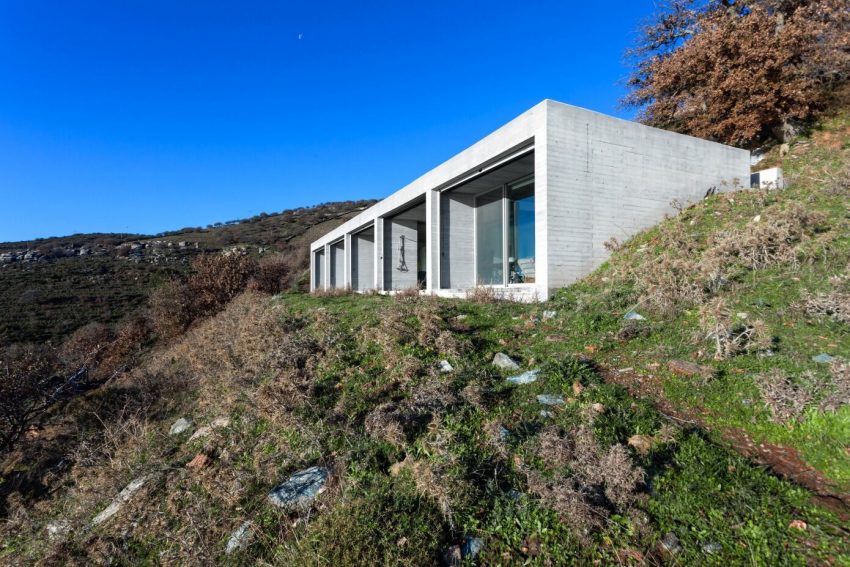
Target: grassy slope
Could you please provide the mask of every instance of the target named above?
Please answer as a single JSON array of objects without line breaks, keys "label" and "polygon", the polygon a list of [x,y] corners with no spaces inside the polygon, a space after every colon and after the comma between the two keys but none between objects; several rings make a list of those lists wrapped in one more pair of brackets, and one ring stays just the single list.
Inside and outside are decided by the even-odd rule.
[{"label": "grassy slope", "polygon": [[[794,189],[772,193],[750,192],[714,197],[628,242],[607,265],[542,306],[369,296],[313,297],[292,293],[272,299],[248,295],[150,357],[144,367],[74,402],[65,415],[95,415],[79,425],[68,471],[50,473],[51,494],[31,503],[10,501],[9,521],[1,527],[0,562],[87,563],[92,561],[255,564],[416,565],[437,563],[441,552],[467,535],[483,539],[480,564],[638,563],[668,562],[657,543],[668,531],[676,534],[683,548],[674,564],[850,564],[846,521],[811,503],[811,494],[725,448],[718,433],[669,423],[649,399],[634,399],[623,387],[605,382],[593,366],[575,357],[590,355],[597,363],[659,377],[666,397],[683,408],[698,408],[710,426],[738,426],[757,438],[791,445],[839,487],[846,489],[849,477],[847,406],[836,412],[809,411],[799,422],[775,424],[754,382],[771,367],[828,378],[825,368],[810,360],[821,351],[850,358],[848,325],[808,316],[797,307],[802,290],[827,290],[827,276],[846,273],[850,252],[847,227],[847,195],[831,191],[826,175],[847,163],[850,118],[838,117],[784,160],[787,170],[798,175]],[[699,305],[682,306],[663,313],[641,302],[640,281],[631,276],[666,251],[654,249],[673,235],[692,241],[695,259],[714,237],[795,201],[823,212],[829,220],[801,253],[801,262],[742,272],[718,292],[735,312],[763,321],[775,340],[772,357],[751,353],[715,362],[700,325]],[[645,475],[635,503],[614,510],[598,530],[585,535],[532,487],[532,474],[563,481],[576,471],[549,468],[539,446],[543,428],[554,424],[561,432],[589,426],[603,451],[639,434],[653,438],[646,454],[628,447],[628,461]],[[295,470],[316,464],[332,467],[334,480],[309,514],[287,514],[267,505],[266,493]],[[373,429],[365,425],[389,399],[396,404],[426,404],[429,420],[405,427],[401,438],[391,436],[392,422]],[[85,526],[132,479],[152,473],[154,480],[111,521],[94,529]],[[524,368],[541,368],[538,382],[511,387],[489,363],[500,350],[517,358]],[[201,425],[226,415],[232,422],[201,441],[167,435],[172,420],[185,414]],[[712,380],[682,379],[666,372],[666,362],[676,357],[714,366],[721,374]],[[625,312],[635,308],[647,317],[648,334],[618,340]],[[251,521],[249,546],[226,558],[223,548],[232,530]],[[536,394],[561,394],[567,402],[548,417],[541,416]],[[65,519],[76,529],[52,542],[44,537],[47,524]],[[211,465],[197,472],[184,466],[200,452],[210,457]],[[434,364],[445,357],[456,367],[452,374],[436,374]],[[403,462],[400,475],[389,472]]]},{"label": "grassy slope", "polygon": [[38,249],[46,252],[52,249],[86,246],[94,247],[103,242],[109,251],[122,242],[147,242],[156,240],[177,243],[184,240],[193,244],[187,248],[162,248],[168,259],[168,263],[134,262],[116,258],[112,255],[63,257],[31,263],[17,263],[0,267],[0,343],[59,341],[79,327],[90,322],[115,323],[145,304],[149,291],[174,275],[185,273],[193,256],[203,251],[216,251],[228,246],[247,245],[271,247],[282,250],[307,246],[312,239],[350,218],[373,201],[363,201],[354,203],[330,203],[316,207],[260,216],[208,229],[186,229],[154,237],[139,235],[107,234],[78,235],[37,240],[26,243],[0,243],[0,252]]}]

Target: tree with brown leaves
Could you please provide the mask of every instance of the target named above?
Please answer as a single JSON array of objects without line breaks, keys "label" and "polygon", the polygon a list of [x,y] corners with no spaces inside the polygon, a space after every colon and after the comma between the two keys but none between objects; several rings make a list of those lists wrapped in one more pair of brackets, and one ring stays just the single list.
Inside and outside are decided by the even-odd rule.
[{"label": "tree with brown leaves", "polygon": [[631,91],[623,101],[625,105],[640,110],[639,119],[646,124],[748,148],[772,136],[783,141],[828,107],[836,90],[850,81],[850,7],[845,0],[671,0],[661,13],[643,27],[637,46],[629,52],[635,61],[635,69],[628,82]]}]

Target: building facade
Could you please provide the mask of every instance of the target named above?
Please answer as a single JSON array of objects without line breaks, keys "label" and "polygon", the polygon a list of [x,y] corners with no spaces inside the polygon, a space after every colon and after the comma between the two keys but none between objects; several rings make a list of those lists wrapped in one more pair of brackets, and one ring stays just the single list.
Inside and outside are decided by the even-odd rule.
[{"label": "building facade", "polygon": [[476,286],[491,286],[497,294],[524,300],[545,300],[554,291],[588,274],[608,258],[604,243],[615,237],[619,242],[656,223],[673,210],[671,203],[697,202],[707,194],[750,186],[749,151],[650,127],[546,99],[476,143],[311,244],[311,290],[349,288],[358,291],[396,291],[415,287],[438,295],[461,296]]}]

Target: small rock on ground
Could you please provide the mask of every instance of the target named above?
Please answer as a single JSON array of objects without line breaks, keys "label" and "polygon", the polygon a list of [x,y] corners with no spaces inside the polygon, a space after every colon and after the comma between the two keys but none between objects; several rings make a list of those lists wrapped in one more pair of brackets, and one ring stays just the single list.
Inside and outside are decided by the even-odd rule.
[{"label": "small rock on ground", "polygon": [[673,532],[668,532],[663,537],[659,543],[662,551],[671,556],[677,555],[683,551],[682,547],[677,536]]},{"label": "small rock on ground", "polygon": [[233,531],[226,545],[225,552],[228,555],[246,546],[249,538],[251,535],[251,530],[252,524],[249,520],[240,525],[237,529]]},{"label": "small rock on ground", "polygon": [[519,364],[506,354],[500,352],[495,354],[492,363],[495,366],[503,370],[517,370],[520,368]]},{"label": "small rock on ground", "polygon": [[150,478],[150,476],[143,476],[132,481],[119,493],[109,506],[97,515],[92,521],[92,525],[98,525],[106,521],[118,512],[124,503],[128,502],[145,484]]},{"label": "small rock on ground", "polygon": [[440,360],[437,366],[441,373],[448,373],[453,372],[454,369],[452,365],[446,360]]},{"label": "small rock on ground", "polygon": [[630,311],[624,315],[623,319],[626,320],[636,320],[638,321],[645,320],[645,317],[638,313],[634,311]]},{"label": "small rock on ground", "polygon": [[672,360],[668,362],[668,367],[673,374],[688,377],[701,376],[705,378],[709,378],[713,376],[715,371],[711,366],[702,366],[692,362],[677,360]]},{"label": "small rock on ground", "polygon": [[191,426],[192,422],[186,418],[180,418],[173,423],[169,431],[169,435],[178,435],[188,430]]},{"label": "small rock on ground", "polygon": [[49,539],[53,541],[61,538],[71,531],[71,524],[66,520],[62,519],[51,522],[46,525],[46,529]]},{"label": "small rock on ground", "polygon": [[329,470],[323,467],[314,466],[292,474],[286,481],[273,489],[268,496],[269,500],[276,506],[289,510],[296,510],[308,508],[317,495],[321,492],[329,476]]},{"label": "small rock on ground", "polygon": [[826,353],[821,353],[821,354],[811,357],[814,362],[827,364],[832,363],[836,358]]},{"label": "small rock on ground", "polygon": [[214,429],[228,427],[230,424],[230,420],[227,416],[214,419],[208,426],[203,426],[199,428],[190,436],[189,441],[190,441],[210,435]]},{"label": "small rock on ground", "polygon": [[540,370],[538,369],[527,371],[519,375],[509,377],[505,380],[508,382],[517,385],[522,385],[531,383],[535,382],[538,378]]},{"label": "small rock on ground", "polygon": [[559,395],[545,394],[541,394],[536,396],[538,403],[549,406],[562,405],[565,403],[563,397]]},{"label": "small rock on ground", "polygon": [[556,311],[551,310],[547,310],[543,312],[542,316],[544,320],[552,319],[552,318],[556,317],[557,313]]}]

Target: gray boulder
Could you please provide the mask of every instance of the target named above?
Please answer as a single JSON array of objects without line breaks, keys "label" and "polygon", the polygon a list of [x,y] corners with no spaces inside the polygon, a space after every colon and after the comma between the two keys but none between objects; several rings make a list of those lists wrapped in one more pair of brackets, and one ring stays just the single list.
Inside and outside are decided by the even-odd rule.
[{"label": "gray boulder", "polygon": [[505,370],[517,370],[520,368],[519,364],[506,354],[499,352],[501,353],[496,353],[493,359],[492,364],[498,368]]},{"label": "gray boulder", "polygon": [[309,507],[318,494],[322,491],[329,476],[329,470],[323,467],[314,466],[294,473],[284,482],[273,489],[268,496],[271,503],[283,509],[292,511],[305,509]]}]

